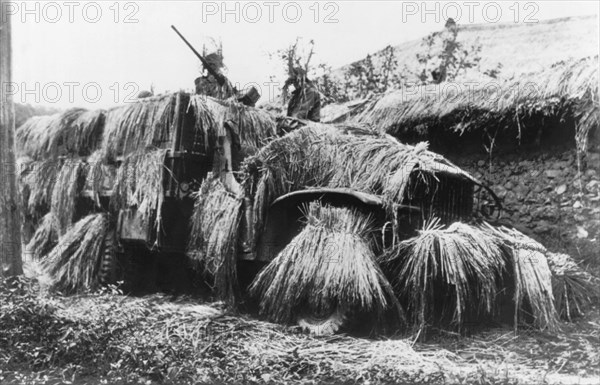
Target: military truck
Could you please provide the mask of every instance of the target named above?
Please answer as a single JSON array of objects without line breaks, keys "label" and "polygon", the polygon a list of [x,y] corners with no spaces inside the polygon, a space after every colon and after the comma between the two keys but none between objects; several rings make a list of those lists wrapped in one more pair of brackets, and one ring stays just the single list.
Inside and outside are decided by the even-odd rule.
[{"label": "military truck", "polygon": [[[189,260],[199,263],[219,296],[236,304],[236,297],[252,294],[264,315],[278,322],[296,322],[315,333],[334,333],[349,320],[376,309],[395,309],[404,322],[413,305],[392,284],[403,257],[386,258],[434,223],[453,231],[459,223],[470,223],[482,213],[491,213],[481,194],[491,197],[490,207],[501,208],[498,199],[486,186],[442,157],[427,150],[426,144],[408,146],[372,127],[343,124],[321,124],[273,117],[263,110],[243,105],[234,100],[221,100],[180,92],[144,99],[105,112],[93,130],[83,124],[65,123],[65,116],[53,120],[66,124],[65,132],[85,131],[95,138],[92,147],[78,157],[89,165],[85,186],[79,190],[73,223],[90,213],[104,213],[110,220],[103,250],[97,258],[99,279],[106,283],[125,278],[134,287],[141,282],[157,282],[171,270],[173,281],[184,282]],[[455,301],[457,286],[452,277],[438,283]],[[25,127],[20,129],[22,151],[31,132],[46,132]],[[506,274],[508,262],[496,261],[499,275]],[[69,135],[63,136],[57,148],[69,143]],[[475,275],[475,286],[488,284]],[[180,268],[172,268],[176,260]]]}]

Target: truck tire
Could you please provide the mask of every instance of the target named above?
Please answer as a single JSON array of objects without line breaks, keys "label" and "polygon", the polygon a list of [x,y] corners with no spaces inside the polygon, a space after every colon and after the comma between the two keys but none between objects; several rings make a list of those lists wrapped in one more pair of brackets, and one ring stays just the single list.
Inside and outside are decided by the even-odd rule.
[{"label": "truck tire", "polygon": [[304,314],[298,317],[297,324],[305,331],[316,336],[324,336],[336,334],[340,328],[345,325],[347,319],[346,314],[338,309],[328,314],[321,315],[313,314]]}]

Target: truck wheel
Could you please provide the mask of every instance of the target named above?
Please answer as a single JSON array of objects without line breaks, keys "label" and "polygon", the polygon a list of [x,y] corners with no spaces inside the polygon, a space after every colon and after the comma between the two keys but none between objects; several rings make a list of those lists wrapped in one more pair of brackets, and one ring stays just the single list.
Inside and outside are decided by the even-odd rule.
[{"label": "truck wheel", "polygon": [[297,322],[300,327],[305,331],[309,332],[311,335],[322,336],[333,335],[345,324],[347,319],[346,314],[338,309],[337,309],[327,314],[304,314],[298,317]]},{"label": "truck wheel", "polygon": [[105,236],[104,242],[104,249],[100,259],[99,274],[99,282],[104,285],[112,284],[116,282],[117,269],[117,265],[116,244],[114,234],[110,233]]}]

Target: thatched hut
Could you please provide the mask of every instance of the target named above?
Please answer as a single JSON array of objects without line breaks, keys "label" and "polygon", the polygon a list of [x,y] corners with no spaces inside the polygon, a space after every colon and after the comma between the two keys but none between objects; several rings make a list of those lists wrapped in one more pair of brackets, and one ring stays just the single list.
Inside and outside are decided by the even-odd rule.
[{"label": "thatched hut", "polygon": [[596,130],[600,120],[600,107],[598,99],[598,56],[567,62],[560,62],[542,71],[530,73],[508,81],[493,80],[475,83],[444,83],[437,85],[410,87],[387,94],[371,102],[370,106],[353,119],[359,122],[367,123],[404,141],[428,140],[436,147],[441,147],[449,141],[455,142],[458,137],[478,136],[481,143],[489,146],[491,140],[525,143],[539,142],[553,136],[563,135],[564,139],[576,140],[578,151],[585,152],[588,148],[588,137],[591,146],[598,147],[600,135]]}]

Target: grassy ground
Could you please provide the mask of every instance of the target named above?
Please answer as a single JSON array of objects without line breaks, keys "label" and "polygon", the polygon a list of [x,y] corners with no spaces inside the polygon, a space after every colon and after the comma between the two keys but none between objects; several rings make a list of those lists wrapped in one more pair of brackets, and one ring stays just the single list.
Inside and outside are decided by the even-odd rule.
[{"label": "grassy ground", "polygon": [[200,299],[184,298],[176,299],[161,295],[134,298],[121,295],[115,290],[68,297],[40,293],[36,285],[24,279],[12,284],[0,283],[0,384],[106,383],[111,384],[259,383],[274,384],[286,383],[309,384],[315,383],[374,384],[515,384],[519,383],[600,384],[600,315],[597,308],[575,324],[565,324],[562,332],[557,334],[522,331],[517,336],[509,329],[487,330],[466,338],[442,331],[425,343],[414,342],[416,335],[373,340],[342,336],[316,338],[305,335],[295,328],[272,324],[229,312],[220,303],[202,303]]}]

